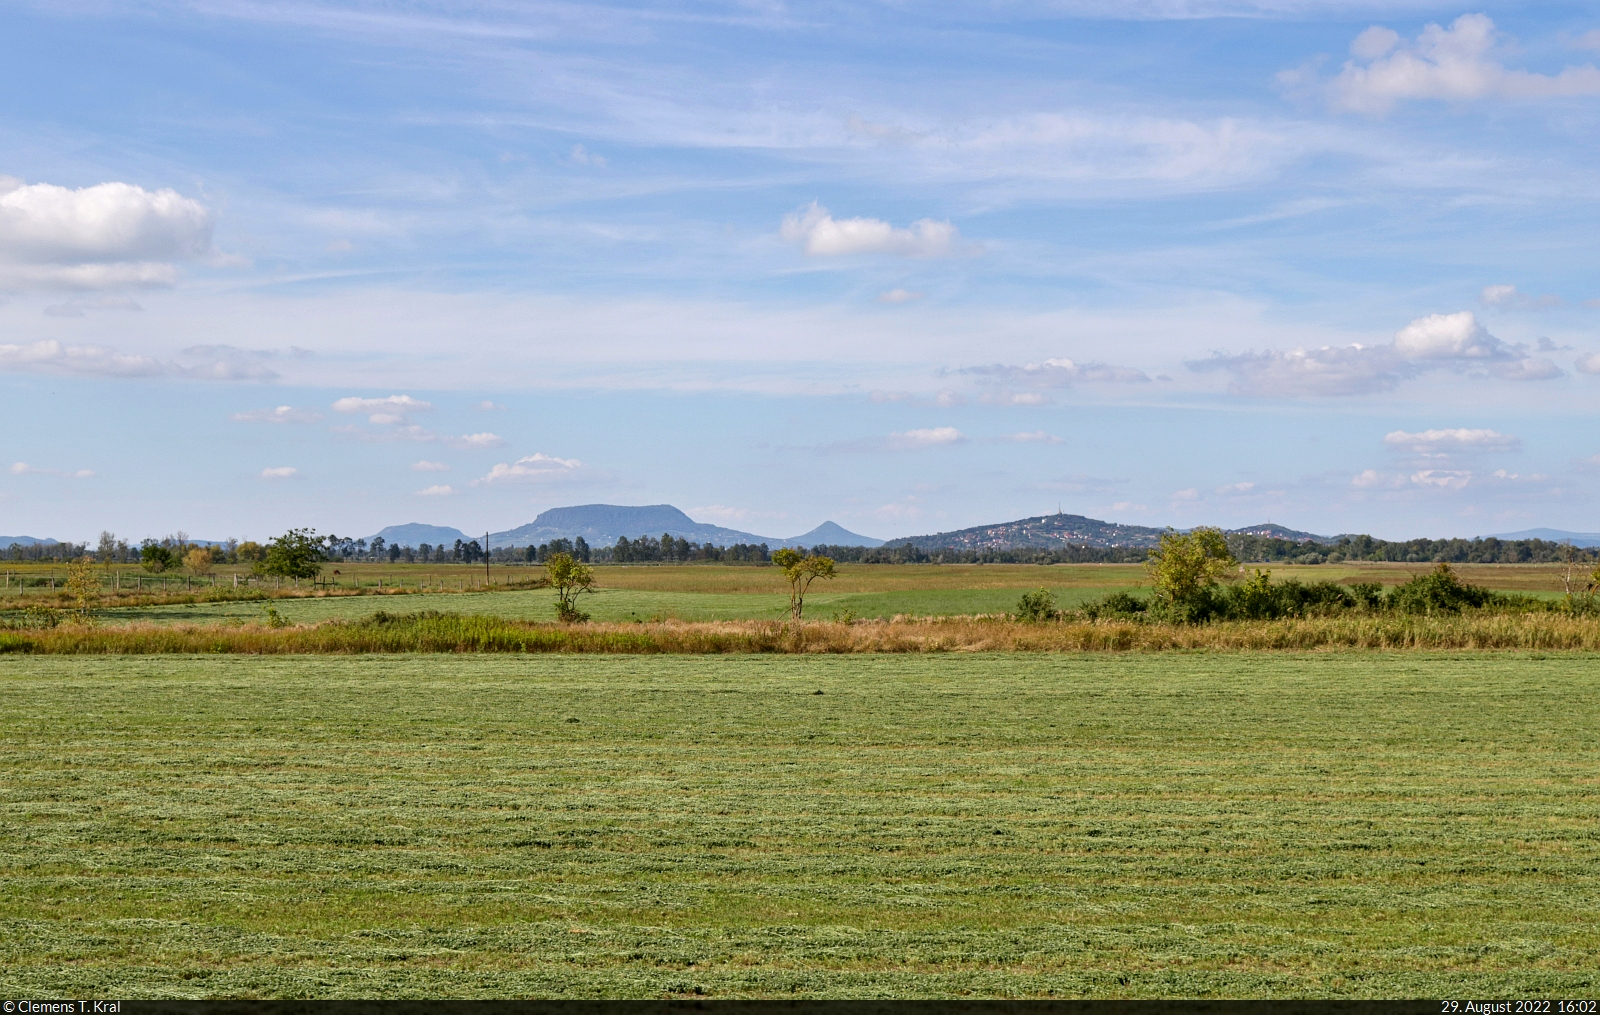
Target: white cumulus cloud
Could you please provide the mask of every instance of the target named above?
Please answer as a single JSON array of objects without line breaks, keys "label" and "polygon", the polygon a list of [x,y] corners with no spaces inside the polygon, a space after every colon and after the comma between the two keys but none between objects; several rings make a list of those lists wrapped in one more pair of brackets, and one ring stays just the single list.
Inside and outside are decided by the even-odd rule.
[{"label": "white cumulus cloud", "polygon": [[125,286],[165,286],[177,281],[176,262],[201,257],[211,250],[212,214],[201,204],[170,189],[151,191],[127,183],[111,182],[75,189],[42,183],[27,185],[12,177],[0,177],[0,285],[14,289],[38,288],[97,289]]},{"label": "white cumulus cloud", "polygon": [[381,425],[400,425],[409,423],[409,413],[432,410],[432,404],[406,395],[392,395],[382,398],[347,397],[336,400],[332,407],[336,412],[347,414],[368,413],[369,422]]},{"label": "white cumulus cloud", "polygon": [[440,472],[449,470],[449,466],[444,463],[425,460],[421,460],[410,465],[411,470],[419,472]]},{"label": "white cumulus cloud", "polygon": [[567,459],[536,453],[522,458],[513,463],[500,463],[493,466],[489,473],[476,482],[487,483],[510,479],[546,481],[570,478],[585,467],[581,461],[574,459]]},{"label": "white cumulus cloud", "polygon": [[146,356],[121,353],[95,345],[65,345],[51,338],[26,345],[0,343],[0,368],[18,369],[60,374],[121,377],[157,376],[167,371],[161,362]]},{"label": "white cumulus cloud", "polygon": [[913,257],[931,257],[949,254],[958,235],[957,229],[947,221],[919,220],[901,230],[882,220],[862,217],[835,220],[826,208],[814,201],[809,205],[786,216],[780,229],[784,240],[800,244],[806,254],[816,256],[834,256],[860,254],[885,254]]},{"label": "white cumulus cloud", "polygon": [[1473,474],[1469,471],[1428,469],[1411,474],[1410,481],[1419,486],[1453,490],[1465,487],[1471,480]]},{"label": "white cumulus cloud", "polygon": [[1481,290],[1479,299],[1485,306],[1504,307],[1519,309],[1547,309],[1561,305],[1561,298],[1552,294],[1546,294],[1536,297],[1520,291],[1514,284],[1490,284]]},{"label": "white cumulus cloud", "polygon": [[294,467],[269,467],[262,470],[260,474],[260,478],[271,480],[292,478],[298,474],[298,469]]},{"label": "white cumulus cloud", "polygon": [[1505,347],[1479,323],[1470,311],[1463,311],[1451,314],[1435,314],[1416,319],[1397,332],[1394,339],[1394,349],[1404,358],[1414,360],[1439,359],[1492,359],[1505,355]]},{"label": "white cumulus cloud", "polygon": [[1207,359],[1186,363],[1194,371],[1223,371],[1232,375],[1231,389],[1236,393],[1263,396],[1348,396],[1390,391],[1402,381],[1434,369],[1480,366],[1501,379],[1517,381],[1548,380],[1563,374],[1549,359],[1525,356],[1526,346],[1509,346],[1487,331],[1470,311],[1418,317],[1399,330],[1390,343],[1256,351],[1232,355],[1218,353]]},{"label": "white cumulus cloud", "polygon": [[1576,370],[1587,374],[1600,374],[1600,353],[1592,353],[1578,357],[1573,364]]},{"label": "white cumulus cloud", "polygon": [[448,485],[434,485],[415,492],[417,496],[444,496],[451,495],[455,493],[454,489]]},{"label": "white cumulus cloud", "polygon": [[1600,70],[1593,65],[1569,66],[1553,76],[1506,68],[1491,55],[1497,40],[1495,25],[1487,15],[1473,13],[1460,16],[1448,27],[1429,23],[1414,41],[1407,43],[1391,30],[1376,26],[1361,33],[1352,45],[1352,58],[1328,84],[1328,94],[1334,108],[1382,116],[1400,102],[1410,100],[1467,101],[1487,99],[1529,99],[1600,95]]}]

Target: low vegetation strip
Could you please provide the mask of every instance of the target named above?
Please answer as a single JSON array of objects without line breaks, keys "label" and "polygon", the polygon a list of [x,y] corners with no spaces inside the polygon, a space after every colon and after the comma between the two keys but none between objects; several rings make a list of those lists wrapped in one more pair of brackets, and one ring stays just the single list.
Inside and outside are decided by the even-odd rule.
[{"label": "low vegetation strip", "polygon": [[136,625],[105,627],[64,625],[48,629],[0,631],[0,652],[48,655],[478,653],[671,654],[808,654],[993,652],[1082,652],[1392,650],[1457,650],[1496,649],[1600,651],[1600,617],[1556,614],[1352,615],[1190,625],[1119,621],[1021,622],[1004,617],[923,618],[851,623],[819,622],[799,625],[760,621],[579,624],[569,625],[520,622],[492,616],[426,612],[406,615],[378,614],[358,620],[276,628],[260,625]]}]

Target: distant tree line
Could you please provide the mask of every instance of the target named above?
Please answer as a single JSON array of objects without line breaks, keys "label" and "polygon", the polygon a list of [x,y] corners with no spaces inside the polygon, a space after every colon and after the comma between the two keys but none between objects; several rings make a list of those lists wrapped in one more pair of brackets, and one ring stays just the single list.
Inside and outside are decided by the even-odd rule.
[{"label": "distant tree line", "polygon": [[1330,563],[1357,561],[1417,563],[1549,563],[1567,561],[1569,552],[1575,560],[1600,560],[1600,548],[1574,548],[1568,544],[1538,539],[1503,540],[1498,538],[1386,541],[1366,535],[1343,537],[1333,544],[1304,543],[1266,537],[1231,535],[1227,537],[1228,547],[1239,560],[1251,562]]},{"label": "distant tree line", "polygon": [[[1546,563],[1600,560],[1600,548],[1575,548],[1563,543],[1537,539],[1504,540],[1496,538],[1388,541],[1366,535],[1348,536],[1327,544],[1241,534],[1226,535],[1227,548],[1239,561],[1312,564],[1358,561],[1413,563]],[[154,573],[191,565],[190,557],[196,549],[205,550],[214,564],[256,564],[266,557],[267,547],[252,541],[228,540],[201,548],[182,531],[159,539],[147,538],[135,545],[104,531],[95,549],[86,543],[12,544],[0,552],[0,558],[13,561],[64,562],[91,556],[101,564],[137,564]],[[592,547],[581,537],[521,547],[496,547],[487,555],[495,563],[543,563],[562,552],[583,563],[676,563],[707,562],[766,564],[772,559],[768,544],[740,544],[722,547],[665,534],[659,537],[620,538],[611,547]],[[965,549],[900,544],[876,547],[820,545],[799,551],[853,564],[1010,564],[1141,563],[1150,551],[1139,547],[1066,546],[1053,548]],[[316,539],[326,561],[480,564],[486,553],[477,539],[413,546],[329,534]]]}]

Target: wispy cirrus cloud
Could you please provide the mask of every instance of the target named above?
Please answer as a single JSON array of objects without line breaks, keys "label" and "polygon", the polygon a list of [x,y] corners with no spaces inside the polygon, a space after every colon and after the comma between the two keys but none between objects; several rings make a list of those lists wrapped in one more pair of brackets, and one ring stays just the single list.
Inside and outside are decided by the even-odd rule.
[{"label": "wispy cirrus cloud", "polygon": [[263,365],[232,356],[209,357],[197,356],[187,350],[179,356],[191,362],[159,360],[153,357],[89,344],[65,344],[53,338],[26,344],[0,344],[0,369],[56,375],[135,379],[160,377],[193,380],[232,381],[266,381],[276,379],[278,374]]},{"label": "wispy cirrus cloud", "polygon": [[319,422],[324,418],[321,413],[314,410],[284,405],[269,409],[257,409],[234,413],[229,417],[231,421],[278,424],[309,424]]},{"label": "wispy cirrus cloud", "polygon": [[1140,384],[1150,382],[1150,377],[1139,369],[1098,362],[1079,363],[1069,358],[1050,358],[1041,362],[1018,365],[995,364],[963,368],[960,373],[1001,379],[1012,382],[1047,388],[1063,387],[1078,383]]},{"label": "wispy cirrus cloud", "polygon": [[1037,430],[1028,432],[1018,432],[1003,436],[999,440],[1011,443],[1036,443],[1059,444],[1064,442],[1062,438],[1042,430]]},{"label": "wispy cirrus cloud", "polygon": [[280,480],[293,478],[299,474],[299,470],[294,467],[284,466],[282,467],[271,467],[265,468],[259,473],[260,478],[268,480]]},{"label": "wispy cirrus cloud", "polygon": [[950,447],[966,443],[971,439],[954,426],[918,428],[895,432],[882,436],[875,436],[838,441],[813,449],[821,453],[869,453],[918,451],[942,447]]},{"label": "wispy cirrus cloud", "polygon": [[1392,449],[1426,457],[1442,457],[1469,453],[1516,450],[1521,444],[1520,438],[1491,429],[1446,428],[1412,432],[1398,430],[1387,433],[1383,439],[1384,445]]},{"label": "wispy cirrus cloud", "polygon": [[39,467],[23,462],[16,462],[11,466],[9,471],[14,475],[46,475],[79,479],[93,478],[96,474],[94,471],[86,469],[66,470],[44,467]]}]

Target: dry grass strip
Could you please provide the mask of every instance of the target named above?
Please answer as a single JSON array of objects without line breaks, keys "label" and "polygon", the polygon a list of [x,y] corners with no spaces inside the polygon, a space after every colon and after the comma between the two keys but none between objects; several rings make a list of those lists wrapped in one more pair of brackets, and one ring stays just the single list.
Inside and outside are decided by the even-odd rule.
[{"label": "dry grass strip", "polygon": [[1600,619],[1549,614],[1470,613],[1458,616],[1363,615],[1189,626],[1122,622],[1070,622],[1035,624],[988,617],[905,619],[847,623],[821,622],[796,625],[763,621],[555,624],[512,621],[490,616],[427,613],[277,628],[255,625],[97,627],[68,624],[51,629],[0,632],[0,651],[45,654],[346,654],[426,652],[463,653],[734,654],[1001,652],[1085,652],[1381,650],[1600,650]]}]

